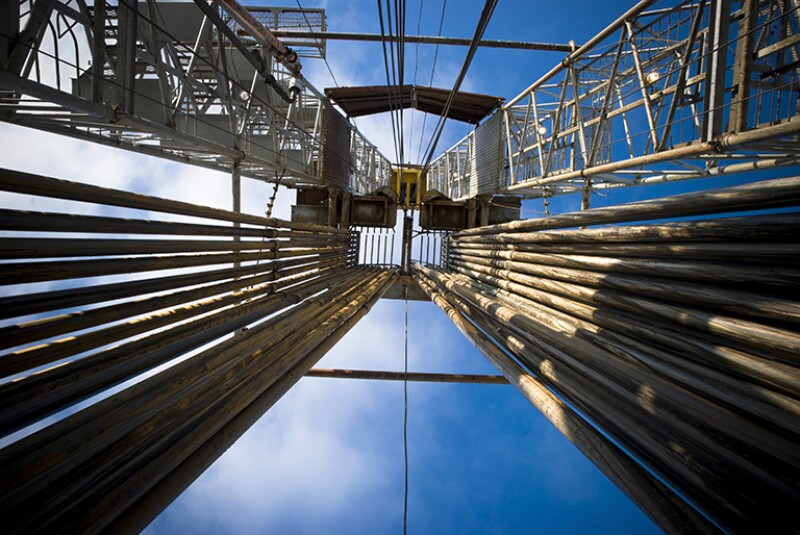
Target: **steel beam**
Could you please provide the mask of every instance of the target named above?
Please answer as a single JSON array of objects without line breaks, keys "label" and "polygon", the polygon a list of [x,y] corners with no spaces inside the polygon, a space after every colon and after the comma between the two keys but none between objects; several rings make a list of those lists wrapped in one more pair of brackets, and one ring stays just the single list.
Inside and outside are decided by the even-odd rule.
[{"label": "steel beam", "polygon": [[[295,30],[276,30],[272,32],[276,37],[330,40],[339,40],[359,42],[398,42],[398,36],[383,36],[375,34],[348,32],[311,31]],[[489,48],[562,52],[571,52],[574,48],[568,44],[560,44],[503,40],[481,40],[477,46]],[[407,43],[412,44],[416,43],[446,46],[469,46],[472,40],[465,38],[460,38],[436,36],[407,35],[402,39]]]},{"label": "steel beam", "polygon": [[439,373],[401,372],[366,370],[330,369],[313,368],[304,375],[308,377],[354,379],[423,382],[450,383],[481,384],[508,384],[508,380],[504,376],[500,375],[449,374]]}]

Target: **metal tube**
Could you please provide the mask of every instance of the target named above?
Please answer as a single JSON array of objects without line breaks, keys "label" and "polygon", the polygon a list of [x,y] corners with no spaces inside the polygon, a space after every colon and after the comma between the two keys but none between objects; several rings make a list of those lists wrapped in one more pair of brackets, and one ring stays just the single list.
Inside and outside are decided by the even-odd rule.
[{"label": "metal tube", "polygon": [[697,260],[710,261],[730,261],[769,265],[775,262],[789,260],[800,256],[800,243],[777,242],[773,243],[746,243],[746,247],[739,243],[672,242],[663,244],[649,243],[616,243],[604,244],[587,242],[583,243],[504,243],[496,244],[475,242],[465,243],[451,249],[454,252],[492,250],[530,252],[556,254],[571,254],[586,255],[597,254],[605,256],[629,257],[633,258],[686,256]]},{"label": "metal tube", "polygon": [[693,304],[702,308],[712,307],[747,318],[761,318],[792,322],[800,321],[800,305],[789,299],[763,295],[757,292],[740,289],[741,285],[719,287],[694,284],[691,279],[686,281],[641,277],[635,271],[628,275],[620,275],[611,270],[607,272],[565,268],[563,269],[523,262],[501,262],[488,259],[503,252],[487,250],[484,256],[481,250],[472,251],[476,254],[463,254],[455,248],[450,259],[453,266],[459,265],[474,271],[524,282],[531,286],[538,287],[545,284],[576,284],[597,289],[615,291],[655,298],[661,301]]},{"label": "metal tube", "polygon": [[[340,40],[363,42],[398,42],[398,36],[392,35],[382,36],[378,34],[374,34],[351,32],[340,32],[278,29],[271,32],[278,38]],[[503,40],[482,40],[478,42],[479,47],[488,48],[566,52],[570,52],[574,49],[568,44],[559,44]],[[402,39],[407,43],[413,43],[439,45],[469,46],[472,39],[436,36],[406,35]]]},{"label": "metal tube", "polygon": [[[766,354],[776,359],[790,362],[800,349],[800,336],[789,330],[704,310],[677,306],[624,293],[611,290],[602,289],[593,293],[597,298],[634,314],[645,314],[700,333],[706,333],[727,341],[727,345],[744,348],[757,354]],[[796,310],[795,306],[785,311],[791,316]],[[455,261],[452,265],[459,265],[460,261]]]},{"label": "metal tube", "polygon": [[[234,365],[236,361],[224,359],[222,355],[249,347],[254,349],[261,340],[272,340],[275,344],[282,339],[268,336],[275,331],[275,326],[288,325],[293,315],[303,308],[297,308],[280,314],[236,337],[228,339],[199,355],[170,368],[148,380],[137,388],[127,389],[100,404],[115,407],[116,411],[123,411],[109,420],[109,425],[103,426],[91,447],[102,447],[101,439],[112,439],[120,436],[119,432],[136,428],[135,417],[145,415],[152,411],[158,412],[158,400],[171,395],[170,389],[158,389],[156,385],[174,383],[181,377],[186,378],[188,373],[199,374],[207,379],[197,385],[208,385],[216,376],[208,372],[213,363],[225,364],[219,371]],[[43,436],[56,432],[57,428],[64,426],[69,429],[72,436],[77,436],[85,426],[94,427],[93,420],[107,418],[112,412],[96,405],[78,413],[66,421],[59,422],[0,451],[0,458],[10,459],[19,457],[9,452],[14,451],[25,450],[24,442],[39,443]],[[48,461],[39,467],[42,471],[50,469],[67,470],[66,466],[56,458],[48,457]],[[339,288],[346,282],[347,276],[342,274],[334,275],[334,280],[327,282],[331,288]],[[284,295],[295,302],[302,300],[302,294],[290,291]],[[48,455],[49,446],[44,449],[37,448],[37,455]],[[304,304],[305,309],[313,305],[315,300]],[[32,482],[33,473],[24,478]],[[79,463],[82,457],[78,456],[72,460]],[[0,471],[1,475],[8,475],[8,471]],[[152,395],[144,395],[145,391],[150,391]],[[320,305],[321,301],[317,298],[316,303]],[[52,444],[48,438],[45,443]],[[355,276],[349,273],[351,279]],[[21,492],[19,498],[23,497]]]},{"label": "metal tube", "polygon": [[171,276],[113,283],[18,295],[0,298],[0,319],[28,315],[114,300],[148,293],[152,293],[200,284],[208,283],[229,278],[247,277],[262,272],[267,268],[271,271],[275,271],[279,278],[286,275],[292,266],[306,266],[310,269],[324,265],[339,265],[346,259],[346,255],[341,254],[326,256],[324,260],[319,257],[283,259],[274,261],[267,265],[253,264],[236,269],[230,268]]},{"label": "metal tube", "polygon": [[313,368],[306,373],[305,377],[328,378],[357,379],[393,381],[429,382],[446,383],[487,384],[508,384],[508,380],[502,375],[447,374],[441,373],[398,372],[367,370],[335,369]]},{"label": "metal tube", "polygon": [[347,252],[347,246],[313,249],[270,250],[263,252],[211,254],[153,257],[138,257],[121,259],[33,262],[6,264],[0,265],[0,284],[5,285],[88,277],[96,277],[109,275],[191,267],[238,262],[245,262],[321,254]]},{"label": "metal tube", "polygon": [[[726,457],[735,466],[740,455],[753,459],[757,456],[766,456],[757,463],[763,467],[771,462],[769,455],[784,462],[797,452],[797,446],[775,434],[770,433],[764,426],[754,424],[750,418],[695,394],[699,383],[694,383],[687,389],[674,382],[672,378],[655,375],[641,364],[649,359],[647,347],[623,336],[621,346],[610,343],[601,335],[596,334],[591,323],[573,319],[577,308],[568,305],[568,314],[522,299],[503,300],[482,283],[457,275],[452,277],[455,293],[483,310],[521,336],[536,339],[536,343],[547,344],[560,352],[555,361],[583,375],[621,398],[639,398],[639,408],[644,408],[654,420],[661,420],[668,426],[674,413],[682,415],[680,420],[672,423],[674,440],[684,440],[683,444],[694,443],[697,452],[706,451]],[[644,385],[657,401],[643,404],[641,389],[636,385]],[[780,487],[775,476],[764,473],[759,476],[765,481],[773,480],[773,486]],[[708,435],[716,440],[710,442],[705,435],[708,422],[713,422],[714,431]],[[754,465],[751,470],[758,472]],[[743,469],[747,463],[741,462]]]},{"label": "metal tube", "polygon": [[[518,246],[548,246],[555,244],[602,246],[610,243],[623,245],[633,243],[643,246],[677,242],[682,244],[715,242],[746,243],[750,245],[763,245],[766,240],[778,242],[795,242],[799,240],[796,230],[800,222],[800,212],[741,217],[731,217],[693,221],[671,222],[655,225],[615,226],[577,230],[564,229],[565,225],[559,225],[560,229],[548,232],[521,232],[469,235],[464,232],[453,238],[453,247],[470,248],[479,246],[494,245],[512,248]],[[644,212],[641,219],[650,218]]]},{"label": "metal tube", "polygon": [[[124,323],[76,336],[71,336],[64,339],[3,355],[0,359],[0,377],[4,377],[30,369],[93,349],[120,340],[177,322],[207,312],[242,302],[248,297],[271,292],[282,282],[268,283],[261,287],[245,289],[238,293],[210,298],[203,301],[172,308],[144,317],[135,318]],[[315,272],[311,271],[305,276],[314,276]],[[287,282],[298,282],[294,278]]]},{"label": "metal tube", "polygon": [[758,283],[790,287],[800,284],[800,273],[792,267],[777,266],[763,267],[756,271],[749,265],[735,264],[731,262],[705,262],[687,258],[673,259],[650,258],[646,259],[634,258],[629,259],[594,255],[553,254],[494,250],[490,252],[473,250],[469,251],[458,250],[457,245],[453,253],[456,258],[462,256],[481,264],[526,272],[529,265],[538,274],[540,269],[549,269],[549,266],[599,272],[688,281],[697,283],[740,284]]},{"label": "metal tube", "polygon": [[5,403],[0,410],[0,429],[9,432],[116,384],[136,374],[164,363],[190,350],[248,325],[294,303],[298,299],[306,298],[328,287],[332,281],[333,271],[319,272],[318,277],[306,281],[296,278],[290,282],[297,283],[289,292],[285,289],[275,293],[256,296],[238,306],[211,313],[193,321],[110,348],[41,372],[0,385],[0,397]]},{"label": "metal tube", "polygon": [[316,225],[296,223],[236,212],[129,192],[36,175],[0,168],[0,190],[15,193],[123,207],[198,217],[204,219],[212,219],[271,227],[281,227],[325,234],[346,234],[346,230]]},{"label": "metal tube", "polygon": [[574,212],[537,219],[525,220],[461,231],[456,235],[458,238],[506,232],[534,231],[645,220],[712,214],[740,211],[794,206],[800,203],[800,177],[789,177],[729,187],[671,196],[657,199],[601,208],[583,212]]},{"label": "metal tube", "polygon": [[[271,228],[235,227],[231,226],[173,222],[84,215],[25,211],[20,210],[0,209],[0,230],[76,233],[99,233],[184,235],[207,236],[232,236],[236,235],[244,237],[269,238],[281,236],[281,232]],[[319,239],[325,239],[324,235]]]},{"label": "metal tube", "polygon": [[[190,306],[200,306],[196,301],[214,296],[222,296],[230,291],[232,296],[250,291],[254,288],[271,288],[275,285],[265,284],[280,278],[277,274],[277,267],[265,263],[262,270],[267,272],[243,279],[238,278],[223,282],[147,298],[143,298],[77,312],[50,317],[0,328],[0,349],[26,344],[36,340],[42,340],[66,333],[75,332],[153,311],[188,303],[194,303]],[[312,271],[319,268],[321,264],[317,263],[299,269],[302,271]]]},{"label": "metal tube", "polygon": [[[657,470],[680,490],[700,504],[726,526],[733,521],[742,522],[755,521],[755,510],[750,511],[750,516],[742,516],[743,509],[751,509],[740,501],[740,492],[745,492],[742,487],[730,493],[730,479],[734,473],[749,473],[747,492],[768,502],[759,505],[777,511],[791,494],[774,476],[780,469],[769,475],[753,464],[733,459],[732,452],[703,438],[706,428],[688,427],[685,419],[673,420],[670,416],[660,425],[655,423],[649,410],[658,410],[665,401],[662,396],[667,390],[655,395],[655,405],[641,402],[614,402],[614,395],[627,395],[605,379],[605,375],[585,370],[572,356],[582,359],[582,343],[574,338],[564,339],[563,343],[569,348],[570,356],[558,348],[558,338],[551,338],[548,331],[527,322],[524,328],[520,322],[528,318],[519,311],[509,318],[501,305],[493,305],[479,295],[466,289],[463,282],[455,282],[446,286],[471,301],[474,312],[495,318],[493,329],[499,329],[498,336],[509,343],[509,348],[530,360],[530,365],[550,381],[557,381],[557,391],[568,393],[572,402],[598,422],[630,451],[662,467]],[[694,454],[690,458],[676,458],[675,452],[663,447],[664,440],[681,444]],[[592,357],[593,365],[625,362],[607,355]],[[658,391],[661,387],[650,377],[643,383],[632,380],[632,385],[643,384]],[[687,486],[687,480],[677,483],[682,476],[695,481]],[[626,378],[629,374],[615,375],[609,377]],[[704,419],[705,425],[718,420]],[[588,383],[579,372],[592,380]],[[682,413],[685,418],[695,413]],[[698,472],[703,474],[702,480],[697,477]],[[441,277],[432,272],[431,277]],[[703,487],[710,485],[717,490]],[[596,350],[588,350],[587,356]],[[767,460],[762,458],[759,465]]]},{"label": "metal tube", "polygon": [[[91,457],[91,466],[99,466],[104,488],[113,488],[112,493],[101,492],[89,474],[83,487],[71,485],[68,493],[57,492],[51,485],[33,494],[26,488],[25,496],[15,495],[14,500],[27,497],[45,501],[55,508],[56,517],[43,515],[34,521],[66,521],[89,530],[99,529],[151,486],[158,477],[176,465],[246,407],[301,359],[308,352],[321,343],[380,290],[388,287],[392,279],[391,272],[379,272],[367,288],[355,291],[353,297],[343,302],[326,298],[325,303],[340,310],[313,329],[310,334],[301,330],[289,337],[269,336],[269,340],[280,340],[275,348],[279,361],[264,358],[252,360],[264,351],[255,349],[253,335],[249,334],[239,342],[234,339],[232,348],[242,346],[246,354],[231,360],[228,350],[210,353],[211,360],[196,357],[167,370],[147,383],[155,387],[177,375],[186,386],[181,393],[183,402],[171,405],[167,411],[153,398],[138,396],[130,398],[138,393],[125,391],[96,406],[83,411],[81,419],[94,427],[89,414],[100,410],[104,419],[114,421],[120,409],[128,420],[124,425],[112,424],[112,428],[104,427],[102,434],[113,440],[111,448]],[[48,470],[48,479],[69,468],[62,463]],[[147,434],[137,433],[138,421],[150,421]],[[348,286],[353,289],[359,277],[355,274]],[[164,395],[164,388],[153,389],[153,394]],[[98,440],[90,449],[102,448],[102,440]],[[290,350],[291,354],[280,352],[279,346]],[[86,459],[86,450],[75,460]],[[297,318],[285,326],[298,325]],[[73,427],[73,436],[80,436],[80,432]],[[92,511],[103,512],[105,516],[96,516]],[[204,425],[195,425],[201,418]],[[116,432],[107,436],[116,427]]]},{"label": "metal tube", "polygon": [[23,238],[0,238],[0,259],[6,259],[72,257],[123,256],[231,251],[255,251],[272,250],[285,246],[296,246],[296,242],[278,240],[240,241],[178,240],[100,239]]},{"label": "metal tube", "polygon": [[667,323],[642,315],[630,315],[612,306],[605,306],[590,298],[583,299],[582,291],[570,292],[569,285],[557,285],[534,288],[508,280],[457,268],[457,272],[479,282],[494,287],[489,291],[492,295],[522,310],[533,308],[539,313],[555,314],[579,329],[578,337],[586,338],[603,347],[624,347],[623,351],[638,355],[637,359],[662,375],[674,377],[676,381],[687,386],[694,392],[705,392],[710,399],[722,400],[725,404],[756,415],[765,422],[780,422],[781,426],[795,433],[800,432],[797,419],[800,414],[800,404],[790,396],[797,397],[798,372],[789,365],[719,346],[714,339],[698,338],[693,331],[677,329]]},{"label": "metal tube", "polygon": [[[592,383],[562,369],[557,377],[548,373],[541,379],[551,386],[551,381],[557,379],[571,390],[566,392],[559,390],[566,400],[579,410],[596,425],[615,440],[627,453],[640,461],[669,486],[692,501],[687,503],[700,503],[704,514],[712,513],[711,518],[718,523],[720,517],[732,517],[735,525],[741,526],[747,523],[748,517],[740,515],[737,505],[708,503],[710,497],[718,498],[723,494],[708,487],[708,480],[721,474],[719,466],[709,467],[693,461],[691,467],[685,466],[684,451],[674,452],[663,446],[674,443],[674,437],[669,436],[660,429],[652,427],[652,420],[645,417],[632,420],[626,409],[628,404],[617,400],[612,401],[606,393],[593,387]],[[481,324],[483,328],[491,329],[508,344],[509,349],[529,368],[549,371],[553,368],[548,363],[553,353],[540,343],[534,343],[528,338],[520,337],[501,323],[483,319]],[[693,484],[700,488],[694,490]],[[721,526],[726,530],[726,523]]]},{"label": "metal tube", "polygon": [[426,276],[429,272],[416,265],[414,273],[423,289],[436,304],[444,311],[457,327],[541,413],[624,493],[657,524],[667,532],[693,531],[711,533],[716,531],[706,520],[690,507],[669,488],[640,466],[617,446],[600,433],[537,379],[506,354],[495,342],[469,322],[448,300],[451,296],[445,296],[443,288]]},{"label": "metal tube", "polygon": [[185,460],[162,479],[136,502],[122,513],[109,527],[109,531],[136,534],[147,525],[181,493],[265,412],[279,399],[364,316],[379,298],[381,294],[376,293],[371,299],[320,344],[271,386],[252,403],[206,441]]}]

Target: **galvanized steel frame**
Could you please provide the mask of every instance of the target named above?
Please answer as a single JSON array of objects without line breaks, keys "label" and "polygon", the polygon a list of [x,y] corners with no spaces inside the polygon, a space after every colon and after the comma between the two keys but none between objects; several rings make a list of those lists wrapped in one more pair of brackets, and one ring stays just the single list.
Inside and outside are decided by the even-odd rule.
[{"label": "galvanized steel frame", "polygon": [[[482,194],[517,193],[532,198],[666,181],[705,177],[800,164],[800,99],[800,4],[795,0],[690,1],[675,2],[644,0],[631,9],[503,107],[497,114],[502,122],[501,130],[487,146],[474,142],[488,121],[432,162],[428,176],[432,187],[459,201]],[[492,172],[478,172],[472,162],[495,167]],[[495,151],[497,157],[477,153]]]},{"label": "galvanized steel frame", "polygon": [[[146,1],[135,11],[127,0],[90,6],[83,0],[21,0],[17,19],[22,28],[6,20],[0,39],[8,49],[0,79],[0,119],[22,125],[227,172],[237,168],[242,176],[289,185],[324,185],[320,160],[324,96],[305,79],[294,66],[274,56],[259,33],[229,19],[227,1],[219,12],[253,54],[257,54],[269,72],[259,74],[250,62],[195,5]],[[349,176],[342,182],[354,193],[371,193],[390,182],[390,162],[350,124],[352,152]],[[274,78],[274,87],[294,97],[287,103],[263,77]],[[3,0],[12,13],[17,0]]]}]

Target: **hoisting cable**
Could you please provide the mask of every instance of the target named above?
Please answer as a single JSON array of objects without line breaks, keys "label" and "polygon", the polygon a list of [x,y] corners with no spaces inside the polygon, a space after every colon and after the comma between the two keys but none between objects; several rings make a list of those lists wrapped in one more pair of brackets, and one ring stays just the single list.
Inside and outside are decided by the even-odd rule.
[{"label": "hoisting cable", "polygon": [[[394,29],[392,14],[392,10],[389,4],[389,0],[385,0],[385,5],[387,16],[387,24],[389,39],[389,56],[391,63],[391,72],[390,93],[393,100],[393,105],[395,117],[395,123],[397,131],[397,145],[396,149],[397,153],[397,162],[401,161],[399,154],[401,142],[400,109],[402,105],[398,96],[398,70],[397,65],[399,58],[395,50],[395,42],[397,34]],[[397,0],[394,0],[395,8]]]},{"label": "hoisting cable", "polygon": [[[415,137],[414,135],[415,131],[415,113],[411,112],[410,140],[409,149],[409,153],[413,153],[413,145]],[[418,41],[415,45],[415,63],[413,81],[413,85],[416,86],[419,66],[419,45]],[[421,30],[421,22],[423,10],[423,5],[424,1],[420,0],[418,18],[417,23],[416,34],[420,36]]]},{"label": "hoisting cable", "polygon": [[408,465],[408,442],[407,438],[408,434],[408,294],[408,288],[404,285],[404,301],[405,305],[404,316],[404,408],[403,431],[404,459],[404,501],[403,524],[403,534],[407,535],[408,497],[409,470]]},{"label": "hoisting cable", "polygon": [[[422,162],[422,143],[425,133],[428,113],[425,113],[423,117],[423,124],[419,139],[417,161]],[[427,87],[433,87],[435,69],[438,58],[439,48],[438,42],[435,47],[435,48],[431,71],[430,79]],[[438,31],[438,37],[442,36],[447,0],[444,0],[441,13]]]},{"label": "hoisting cable", "polygon": [[487,27],[498,0],[486,0],[483,10],[480,17],[468,51],[461,69],[446,102],[444,109],[438,122],[436,128],[426,151],[426,156],[423,168],[422,176],[425,176],[429,167],[434,152],[441,136],[446,119],[453,102],[465,77],[480,42]]},{"label": "hoisting cable", "polygon": [[398,84],[399,120],[399,176],[403,177],[403,165],[405,160],[404,151],[404,93],[405,71],[405,40],[406,18],[406,0],[395,0],[395,6],[397,25],[398,42],[397,53],[398,76],[399,80]]},{"label": "hoisting cable", "polygon": [[[390,111],[390,115],[392,126],[392,131],[395,148],[395,157],[399,160],[397,128],[395,117],[392,88],[392,77],[389,71],[389,60],[387,52],[387,40],[386,31],[384,23],[383,9],[381,4],[381,0],[376,0],[378,11],[380,27],[385,73],[387,84],[387,89]],[[390,13],[387,13],[390,17]]]}]

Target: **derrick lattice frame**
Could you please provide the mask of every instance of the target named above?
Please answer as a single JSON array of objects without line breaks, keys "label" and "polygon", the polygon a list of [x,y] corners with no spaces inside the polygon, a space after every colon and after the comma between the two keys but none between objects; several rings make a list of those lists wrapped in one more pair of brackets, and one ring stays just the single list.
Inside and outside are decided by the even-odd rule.
[{"label": "derrick lattice frame", "polygon": [[351,125],[334,133],[346,139],[335,144],[353,147],[351,153],[331,152],[323,156],[326,141],[325,120],[336,111],[326,105],[328,99],[296,71],[274,57],[253,30],[236,23],[223,8],[218,11],[220,18],[231,27],[242,44],[264,64],[264,72],[259,73],[249,60],[195,4],[154,2],[88,4],[82,0],[27,0],[7,2],[12,15],[1,23],[1,37],[13,36],[0,77],[0,118],[13,123],[223,171],[230,172],[235,166],[243,176],[290,185],[326,185],[322,166],[326,164],[346,174],[333,186],[365,194],[388,184],[391,163]]},{"label": "derrick lattice frame", "polygon": [[507,102],[500,111],[430,164],[429,186],[457,200],[484,194],[514,193],[533,198],[592,190],[602,190],[649,183],[715,176],[760,169],[799,165],[800,155],[797,133],[800,128],[800,1],[746,0],[740,2],[703,0],[678,3],[647,1],[639,3],[516,97]]}]

